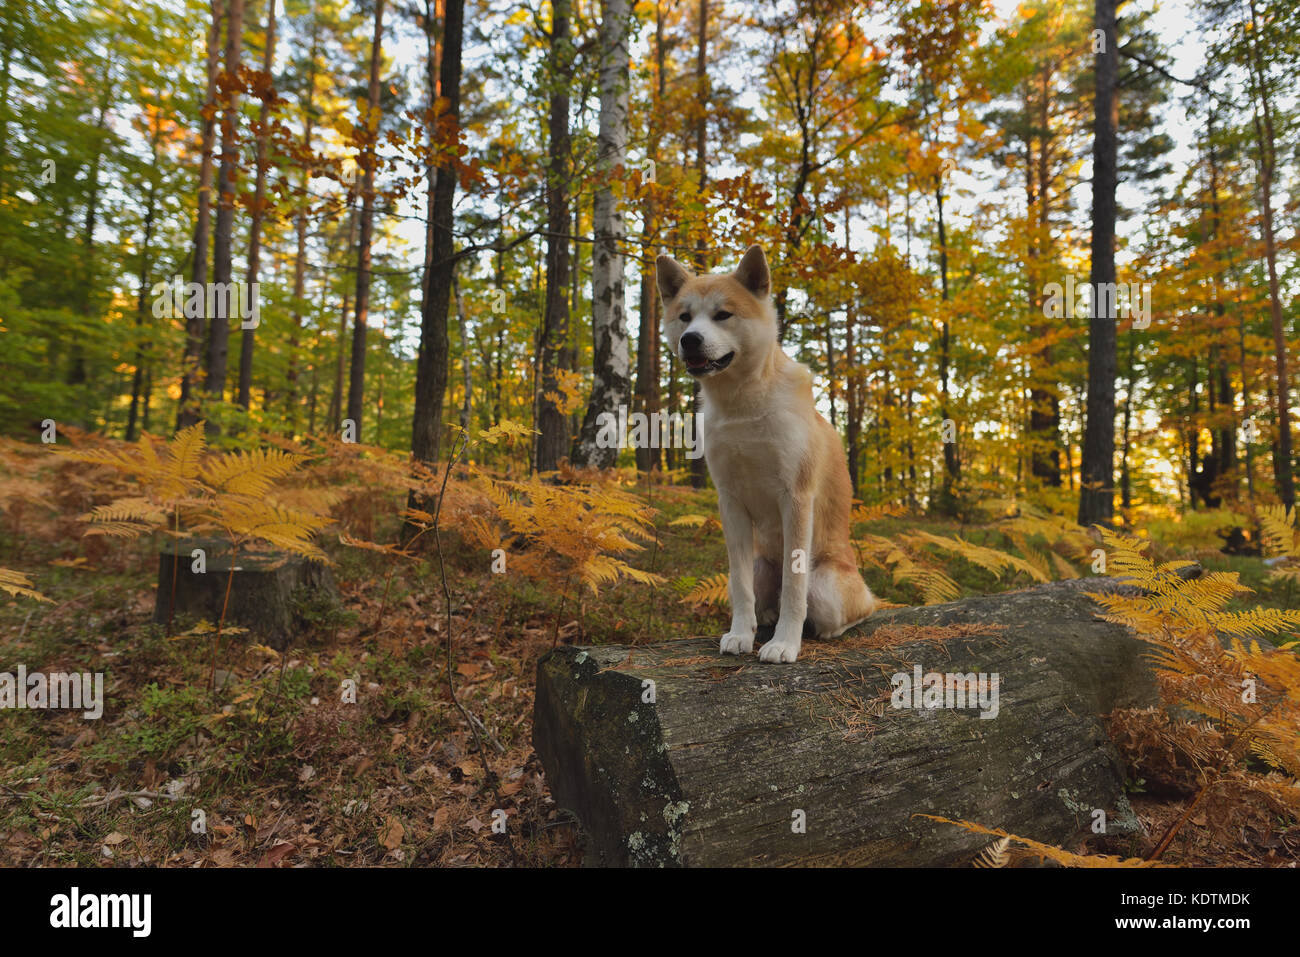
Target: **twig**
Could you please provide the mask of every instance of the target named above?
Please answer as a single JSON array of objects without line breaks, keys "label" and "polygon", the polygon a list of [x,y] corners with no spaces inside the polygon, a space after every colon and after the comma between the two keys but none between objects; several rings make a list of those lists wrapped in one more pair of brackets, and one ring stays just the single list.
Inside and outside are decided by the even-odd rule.
[{"label": "twig", "polygon": [[[99,798],[89,798],[71,806],[84,809],[102,807],[122,799],[144,798],[174,801],[179,800],[179,796],[146,790],[126,792],[119,789],[114,790]],[[51,805],[55,803],[45,796],[32,792],[25,792],[19,791],[6,785],[0,785],[0,789],[15,797],[43,802]]]},{"label": "twig", "polygon": [[[478,744],[479,755],[485,774],[484,784],[491,788],[498,807],[502,804],[500,793],[488,764],[484,742],[476,721],[460,702],[456,694],[453,666],[453,624],[451,608],[451,597],[446,574],[444,557],[440,536],[439,519],[447,485],[452,471],[459,457],[468,446],[468,434],[461,431],[459,446],[454,439],[442,481],[432,523],[437,551],[439,571],[443,594],[446,618],[446,679],[449,693],[456,708],[469,725]],[[511,856],[513,866],[519,867],[519,859],[508,829],[503,833]]]}]

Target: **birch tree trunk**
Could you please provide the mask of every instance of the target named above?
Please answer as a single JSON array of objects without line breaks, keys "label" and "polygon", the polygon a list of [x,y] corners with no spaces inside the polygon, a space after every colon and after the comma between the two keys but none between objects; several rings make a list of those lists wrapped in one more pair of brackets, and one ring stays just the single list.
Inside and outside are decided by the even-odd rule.
[{"label": "birch tree trunk", "polygon": [[625,222],[613,180],[623,180],[626,161],[629,73],[627,34],[630,15],[628,0],[604,0],[601,32],[600,105],[598,147],[602,179],[594,198],[594,246],[592,267],[593,353],[593,390],[574,454],[575,464],[610,468],[616,463],[618,447],[598,447],[599,417],[603,412],[617,418],[620,405],[626,407],[630,398],[629,345],[626,319],[625,276],[623,246],[626,236]]},{"label": "birch tree trunk", "polygon": [[569,336],[569,302],[570,260],[568,232],[571,223],[569,206],[570,174],[569,88],[572,80],[573,46],[570,34],[571,0],[552,0],[548,78],[549,92],[547,198],[546,275],[544,318],[538,345],[537,435],[534,468],[538,471],[553,471],[569,452],[569,423],[563,411],[550,396],[558,393],[558,370],[565,368],[565,353]]}]

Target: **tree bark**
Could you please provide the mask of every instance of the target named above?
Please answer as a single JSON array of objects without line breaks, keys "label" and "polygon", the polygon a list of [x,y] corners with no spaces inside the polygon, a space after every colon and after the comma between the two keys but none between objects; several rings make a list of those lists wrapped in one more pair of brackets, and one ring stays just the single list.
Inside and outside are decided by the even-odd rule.
[{"label": "tree bark", "polygon": [[[258,289],[262,227],[264,216],[267,141],[269,133],[267,123],[269,110],[267,100],[263,98],[258,111],[258,131],[256,137],[255,182],[248,250],[247,281],[251,289]],[[250,407],[252,370],[255,341],[255,327],[241,328],[241,348],[237,404],[246,410]],[[273,71],[276,36],[276,0],[268,0],[267,20],[262,70],[269,82]]]},{"label": "tree bark", "polygon": [[235,299],[231,286],[233,274],[232,265],[234,214],[237,187],[239,98],[237,90],[242,44],[244,0],[229,0],[224,70],[226,81],[226,109],[222,112],[221,135],[222,152],[218,181],[219,187],[216,220],[213,236],[213,281],[216,291],[210,299],[214,314],[210,317],[206,390],[212,398],[219,401],[223,396],[228,363],[230,306]]},{"label": "tree bark", "polygon": [[[647,189],[643,181],[642,219],[644,227],[644,256],[640,279],[640,323],[637,352],[636,392],[637,410],[649,418],[661,410],[660,375],[660,309],[654,272],[654,257],[651,252],[658,238],[658,209],[652,186]],[[657,162],[661,133],[660,118],[666,90],[663,10],[660,1],[656,0],[654,54],[655,84],[651,111],[647,117],[649,149],[648,155],[652,162]],[[661,449],[647,447],[636,449],[637,468],[641,471],[649,471],[662,465]]]},{"label": "tree bark", "polygon": [[[158,179],[151,176],[147,199],[140,253],[140,266],[137,277],[138,294],[135,325],[138,337],[144,325],[148,300],[150,260],[157,209]],[[144,369],[147,349],[144,341],[138,341],[134,353],[134,368],[131,398],[125,435],[125,440],[130,443],[136,439],[140,404],[144,382]],[[161,126],[155,125],[151,139],[151,158],[156,169]]]},{"label": "tree bark", "polygon": [[616,464],[619,448],[597,446],[601,413],[618,418],[620,407],[626,408],[630,398],[629,345],[626,317],[625,277],[623,248],[626,238],[624,217],[614,179],[625,179],[629,77],[629,56],[627,38],[630,16],[629,0],[604,0],[601,29],[600,106],[598,140],[599,166],[603,177],[594,196],[593,221],[595,242],[592,263],[593,359],[593,389],[574,453],[575,465],[609,468]]},{"label": "tree bark", "polygon": [[[298,358],[299,336],[303,322],[302,306],[305,289],[308,208],[311,204],[310,191],[313,168],[309,161],[302,171],[302,194],[295,218],[295,236],[296,244],[294,266],[292,323],[290,331],[288,356],[286,410],[291,431],[295,430],[298,419]],[[304,109],[302,146],[305,153],[311,154],[315,118],[314,107],[318,49],[319,23],[313,5],[312,12],[312,34]],[[314,430],[314,402],[309,425],[309,432]],[[313,391],[316,383],[313,364]]]},{"label": "tree bark", "polygon": [[537,432],[534,468],[538,471],[554,471],[569,453],[569,427],[567,418],[551,396],[558,393],[559,381],[557,371],[564,368],[569,335],[568,285],[570,280],[570,254],[567,233],[570,227],[569,197],[571,152],[569,122],[570,95],[573,67],[573,52],[570,34],[570,0],[552,0],[552,18],[548,66],[549,96],[548,137],[546,271],[544,316],[538,344]]},{"label": "tree bark", "polygon": [[375,169],[377,164],[378,114],[380,102],[380,67],[382,52],[384,0],[376,0],[369,75],[366,126],[366,144],[361,157],[364,168],[360,230],[360,241],[358,249],[355,306],[346,418],[352,420],[356,441],[362,441],[362,435],[367,325],[370,294],[371,267],[375,198]]},{"label": "tree bark", "polygon": [[[426,259],[428,271],[424,281],[425,294],[422,306],[421,337],[417,361],[412,453],[416,461],[430,463],[438,461],[442,428],[442,406],[448,378],[448,314],[455,275],[454,201],[457,176],[457,160],[445,147],[459,136],[464,10],[464,0],[446,0],[439,72],[439,101],[445,104],[437,119],[438,139],[442,145],[434,189],[430,251]],[[428,511],[427,503],[412,492],[410,503]]]},{"label": "tree bark", "polygon": [[1098,290],[1112,288],[1116,278],[1115,257],[1118,99],[1117,86],[1119,58],[1115,0],[1095,0],[1095,27],[1102,32],[1104,48],[1096,54],[1095,82],[1090,283],[1093,291],[1089,333],[1088,372],[1085,430],[1082,454],[1078,524],[1112,526],[1114,517],[1114,455],[1115,383],[1117,370],[1116,318],[1110,296],[1103,297]]},{"label": "tree bark", "polygon": [[1275,168],[1275,140],[1272,108],[1258,40],[1258,22],[1255,0],[1249,0],[1251,27],[1249,38],[1254,93],[1258,99],[1252,114],[1258,148],[1259,185],[1261,208],[1261,220],[1268,277],[1271,326],[1275,352],[1277,424],[1278,430],[1274,468],[1278,485],[1278,496],[1287,508],[1293,507],[1295,503],[1287,349],[1278,275],[1272,191]]},{"label": "tree bark", "polygon": [[[533,739],[557,804],[576,813],[584,832],[588,865],[680,866],[807,865],[939,866],[968,864],[989,839],[916,817],[922,813],[970,820],[1059,846],[1087,833],[1101,810],[1111,835],[1141,828],[1125,799],[1125,772],[1100,718],[1114,709],[1157,705],[1157,688],[1143,656],[1147,646],[1121,626],[1103,622],[1087,592],[1124,588],[1112,579],[1090,577],[926,607],[887,610],[838,640],[807,643],[798,663],[775,666],[718,654],[715,639],[689,639],[634,646],[560,647],[539,662]],[[918,667],[923,675],[985,676],[997,686],[996,713],[987,698],[981,708],[893,706],[894,675],[914,676]]]},{"label": "tree bark", "polygon": [[[207,79],[204,102],[205,114],[201,128],[199,187],[190,281],[202,289],[207,280],[212,186],[214,165],[213,150],[215,142],[216,117],[214,112],[219,59],[220,26],[224,8],[221,0],[211,2],[212,18],[207,39]],[[207,319],[205,303],[195,316],[185,316],[186,342],[182,362],[181,390],[178,404],[177,431],[199,422],[199,412],[196,394],[196,380],[201,366]]]}]

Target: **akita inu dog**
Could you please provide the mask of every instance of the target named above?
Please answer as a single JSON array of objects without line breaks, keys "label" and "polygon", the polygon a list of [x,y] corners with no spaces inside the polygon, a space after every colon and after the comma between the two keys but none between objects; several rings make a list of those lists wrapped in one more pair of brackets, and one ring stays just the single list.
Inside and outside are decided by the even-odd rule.
[{"label": "akita inu dog", "polygon": [[758,624],[775,624],[774,636],[758,652],[763,662],[795,662],[805,630],[819,637],[835,637],[871,615],[878,603],[859,573],[850,535],[851,486],[840,436],[815,407],[810,370],[782,352],[771,296],[769,267],[761,247],[752,246],[733,273],[696,276],[667,255],[657,258],[657,284],[664,306],[664,330],[671,350],[701,383],[702,406],[696,428],[718,496],[729,561],[730,628],[720,641],[722,654],[751,653]]}]

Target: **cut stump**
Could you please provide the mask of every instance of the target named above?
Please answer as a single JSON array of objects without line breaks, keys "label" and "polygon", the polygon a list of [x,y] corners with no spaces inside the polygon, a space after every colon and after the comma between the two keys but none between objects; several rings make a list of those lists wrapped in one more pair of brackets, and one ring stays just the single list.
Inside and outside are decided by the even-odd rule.
[{"label": "cut stump", "polygon": [[[216,623],[221,617],[228,579],[231,586],[225,621],[247,629],[251,637],[283,651],[302,625],[295,610],[296,601],[326,594],[337,599],[337,589],[328,566],[290,554],[248,552],[234,555],[234,573],[231,579],[232,554],[228,544],[220,540],[188,540],[166,544],[160,552],[154,620],[165,624],[171,616],[173,591],[175,614],[192,614]],[[201,559],[194,551],[202,550]]]},{"label": "cut stump", "polygon": [[[991,838],[915,816],[922,813],[964,819],[1059,846],[1092,831],[1102,822],[1110,835],[1140,829],[1125,797],[1122,765],[1099,717],[1116,708],[1152,706],[1159,700],[1153,678],[1142,656],[1146,646],[1122,627],[1099,620],[1100,607],[1083,593],[1123,588],[1112,579],[1093,577],[937,605],[885,610],[839,639],[807,642],[795,664],[762,664],[755,655],[722,656],[715,637],[632,646],[560,647],[539,662],[533,739],[556,802],[576,815],[585,834],[587,864],[620,866],[854,865],[939,866],[968,863]],[[925,707],[925,698],[893,700],[895,674],[915,675],[922,674],[986,677],[984,708],[955,698],[964,677],[946,681],[956,706]]]}]

